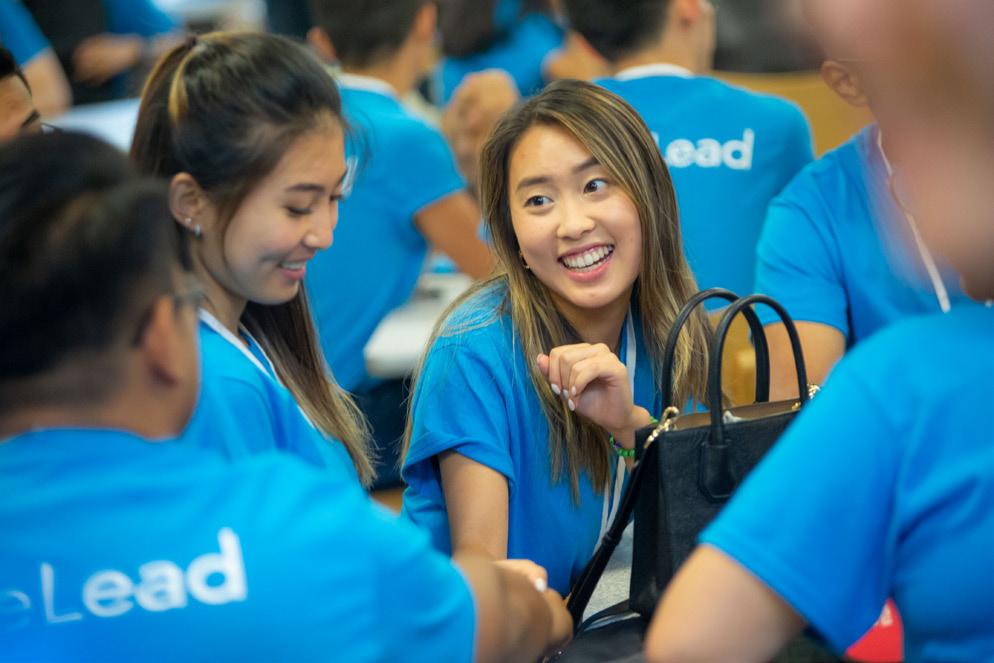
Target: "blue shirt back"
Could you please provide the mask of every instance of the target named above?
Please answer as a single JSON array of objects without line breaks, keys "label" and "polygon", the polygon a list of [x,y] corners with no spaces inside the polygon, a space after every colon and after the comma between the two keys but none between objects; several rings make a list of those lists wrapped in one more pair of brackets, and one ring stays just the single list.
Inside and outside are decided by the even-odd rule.
[{"label": "blue shirt back", "polygon": [[364,347],[383,318],[395,308],[406,302],[413,292],[428,252],[428,243],[415,224],[416,213],[465,188],[451,151],[439,131],[407,111],[382,83],[354,76],[341,76],[341,87],[345,114],[355,133],[348,146],[351,174],[332,246],[312,259],[305,282],[324,353],[339,384],[351,392],[368,381],[363,354]]},{"label": "blue shirt back", "polygon": [[436,68],[434,84],[438,104],[446,104],[463,78],[470,74],[488,69],[502,69],[510,75],[522,96],[530,96],[538,92],[545,84],[543,73],[544,61],[548,55],[562,46],[564,35],[562,28],[547,16],[540,13],[530,13],[508,28],[504,37],[482,52],[459,58],[445,57]]},{"label": "blue shirt back", "polygon": [[[890,196],[885,166],[877,144],[878,129],[872,124],[841,146],[805,168],[771,204],[758,248],[756,290],[776,298],[796,320],[820,323],[840,330],[851,346],[894,321],[915,315],[940,311],[939,304],[908,223]],[[947,268],[940,270],[953,306],[974,305],[960,290],[957,277]],[[764,324],[780,321],[769,309],[760,306],[759,315]]]},{"label": "blue shirt back", "polygon": [[[437,549],[451,554],[450,532],[437,455],[450,449],[502,474],[508,481],[509,496],[508,557],[530,559],[548,569],[549,586],[565,595],[593,552],[600,530],[604,498],[585,473],[580,478],[579,502],[573,502],[568,477],[552,483],[547,421],[533,385],[509,312],[505,311],[506,286],[496,283],[469,300],[446,321],[446,332],[431,346],[413,396],[413,432],[402,475],[408,486],[404,494],[403,513],[430,532]],[[653,412],[660,412],[661,401],[638,323],[634,325],[637,345],[635,402]],[[624,333],[619,355],[626,355]]]},{"label": "blue shirt back", "polygon": [[701,540],[728,553],[793,606],[839,652],[849,646],[875,622],[887,597],[894,597],[904,623],[906,661],[976,662],[994,660],[994,439],[990,419],[994,409],[994,310],[974,306],[895,324],[854,349],[840,364],[827,387],[816,397],[750,477]]},{"label": "blue shirt back", "polygon": [[0,660],[203,661],[232,660],[471,661],[474,643],[475,610],[468,584],[447,559],[433,550],[424,533],[375,506],[354,482],[336,479],[287,457],[269,453],[233,463],[171,442],[150,443],[124,432],[97,430],[44,430],[0,442],[0,475],[5,497],[0,504],[0,532],[0,554]]},{"label": "blue shirt back", "polygon": [[214,451],[230,459],[238,459],[275,450],[290,453],[315,466],[326,468],[333,473],[358,481],[356,470],[344,445],[335,440],[330,440],[315,428],[302,412],[293,396],[276,378],[263,351],[252,338],[244,339],[259,365],[201,319],[199,331],[201,351],[201,395],[190,423],[180,438],[180,443]]},{"label": "blue shirt back", "polygon": [[[642,116],[663,153],[676,191],[685,253],[701,290],[720,286],[742,294],[752,290],[755,271],[755,251],[768,205],[797,172],[812,159],[811,135],[806,119],[796,106],[781,99],[744,90],[709,77],[698,76],[669,65],[650,65],[621,72],[617,77],[596,82],[627,100]],[[720,302],[710,302],[708,307],[720,307]]]}]

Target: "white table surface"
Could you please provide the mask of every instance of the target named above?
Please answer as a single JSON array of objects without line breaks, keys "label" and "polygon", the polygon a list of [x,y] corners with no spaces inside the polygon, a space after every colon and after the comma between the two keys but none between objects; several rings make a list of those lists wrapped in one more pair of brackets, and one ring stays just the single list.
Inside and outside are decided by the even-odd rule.
[{"label": "white table surface", "polygon": [[409,302],[391,313],[381,322],[365,347],[364,354],[367,371],[371,376],[388,379],[406,377],[413,372],[429,340],[434,326],[446,308],[472,284],[471,278],[461,274],[435,274],[427,273],[421,277],[417,289]]},{"label": "white table surface", "polygon": [[53,125],[62,129],[89,133],[124,151],[129,151],[137,118],[139,103],[139,99],[126,99],[95,104],[91,104],[74,107],[64,114],[49,121]]}]

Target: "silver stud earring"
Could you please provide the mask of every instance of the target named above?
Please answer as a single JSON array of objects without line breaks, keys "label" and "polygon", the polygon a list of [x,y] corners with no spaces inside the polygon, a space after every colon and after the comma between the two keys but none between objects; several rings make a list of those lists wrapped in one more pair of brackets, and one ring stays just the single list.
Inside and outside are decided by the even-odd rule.
[{"label": "silver stud earring", "polygon": [[199,224],[193,225],[193,218],[187,217],[184,222],[187,227],[188,227],[195,237],[199,239],[203,233],[201,225]]}]

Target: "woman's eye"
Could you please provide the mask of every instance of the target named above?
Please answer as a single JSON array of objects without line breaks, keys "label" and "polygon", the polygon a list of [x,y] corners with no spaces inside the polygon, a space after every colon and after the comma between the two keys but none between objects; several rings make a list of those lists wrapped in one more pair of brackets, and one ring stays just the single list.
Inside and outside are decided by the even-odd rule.
[{"label": "woman's eye", "polygon": [[529,198],[525,201],[524,206],[527,207],[538,207],[543,206],[549,203],[550,199],[546,196],[542,195],[537,195]]},{"label": "woman's eye", "polygon": [[288,206],[284,209],[286,209],[289,214],[294,217],[301,217],[312,213],[312,210],[309,208],[300,208]]},{"label": "woman's eye", "polygon": [[608,184],[606,180],[602,178],[597,178],[590,181],[585,185],[584,190],[585,193],[591,193],[600,191],[607,187]]}]

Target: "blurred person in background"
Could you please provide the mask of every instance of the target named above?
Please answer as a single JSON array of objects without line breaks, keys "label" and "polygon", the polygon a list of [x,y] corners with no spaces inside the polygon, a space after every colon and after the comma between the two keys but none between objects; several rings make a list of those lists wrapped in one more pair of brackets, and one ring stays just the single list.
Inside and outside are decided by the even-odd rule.
[{"label": "blurred person in background", "polygon": [[[833,379],[739,490],[669,587],[651,625],[646,647],[649,661],[765,661],[806,624],[839,650],[847,647],[873,623],[886,597],[893,596],[904,621],[906,661],[976,662],[994,660],[994,557],[989,554],[994,536],[994,466],[989,421],[994,395],[994,308],[977,305],[910,319],[883,330],[842,360]],[[832,7],[849,27],[872,25],[873,42],[882,47],[878,114],[901,165],[890,179],[901,205],[919,221],[923,242],[957,269],[964,291],[979,301],[994,299],[994,200],[988,174],[994,170],[994,49],[989,38],[994,8],[987,0],[843,3]]]},{"label": "blurred person in background", "polygon": [[24,74],[15,61],[10,51],[0,45],[0,143],[22,134],[42,130],[40,116],[33,101],[30,87]]},{"label": "blurred person in background", "polygon": [[71,89],[56,55],[26,9],[19,0],[0,0],[0,43],[11,52],[15,62],[23,71],[25,82],[32,91],[36,106],[40,114],[46,117],[58,115],[68,109],[72,102]]}]

